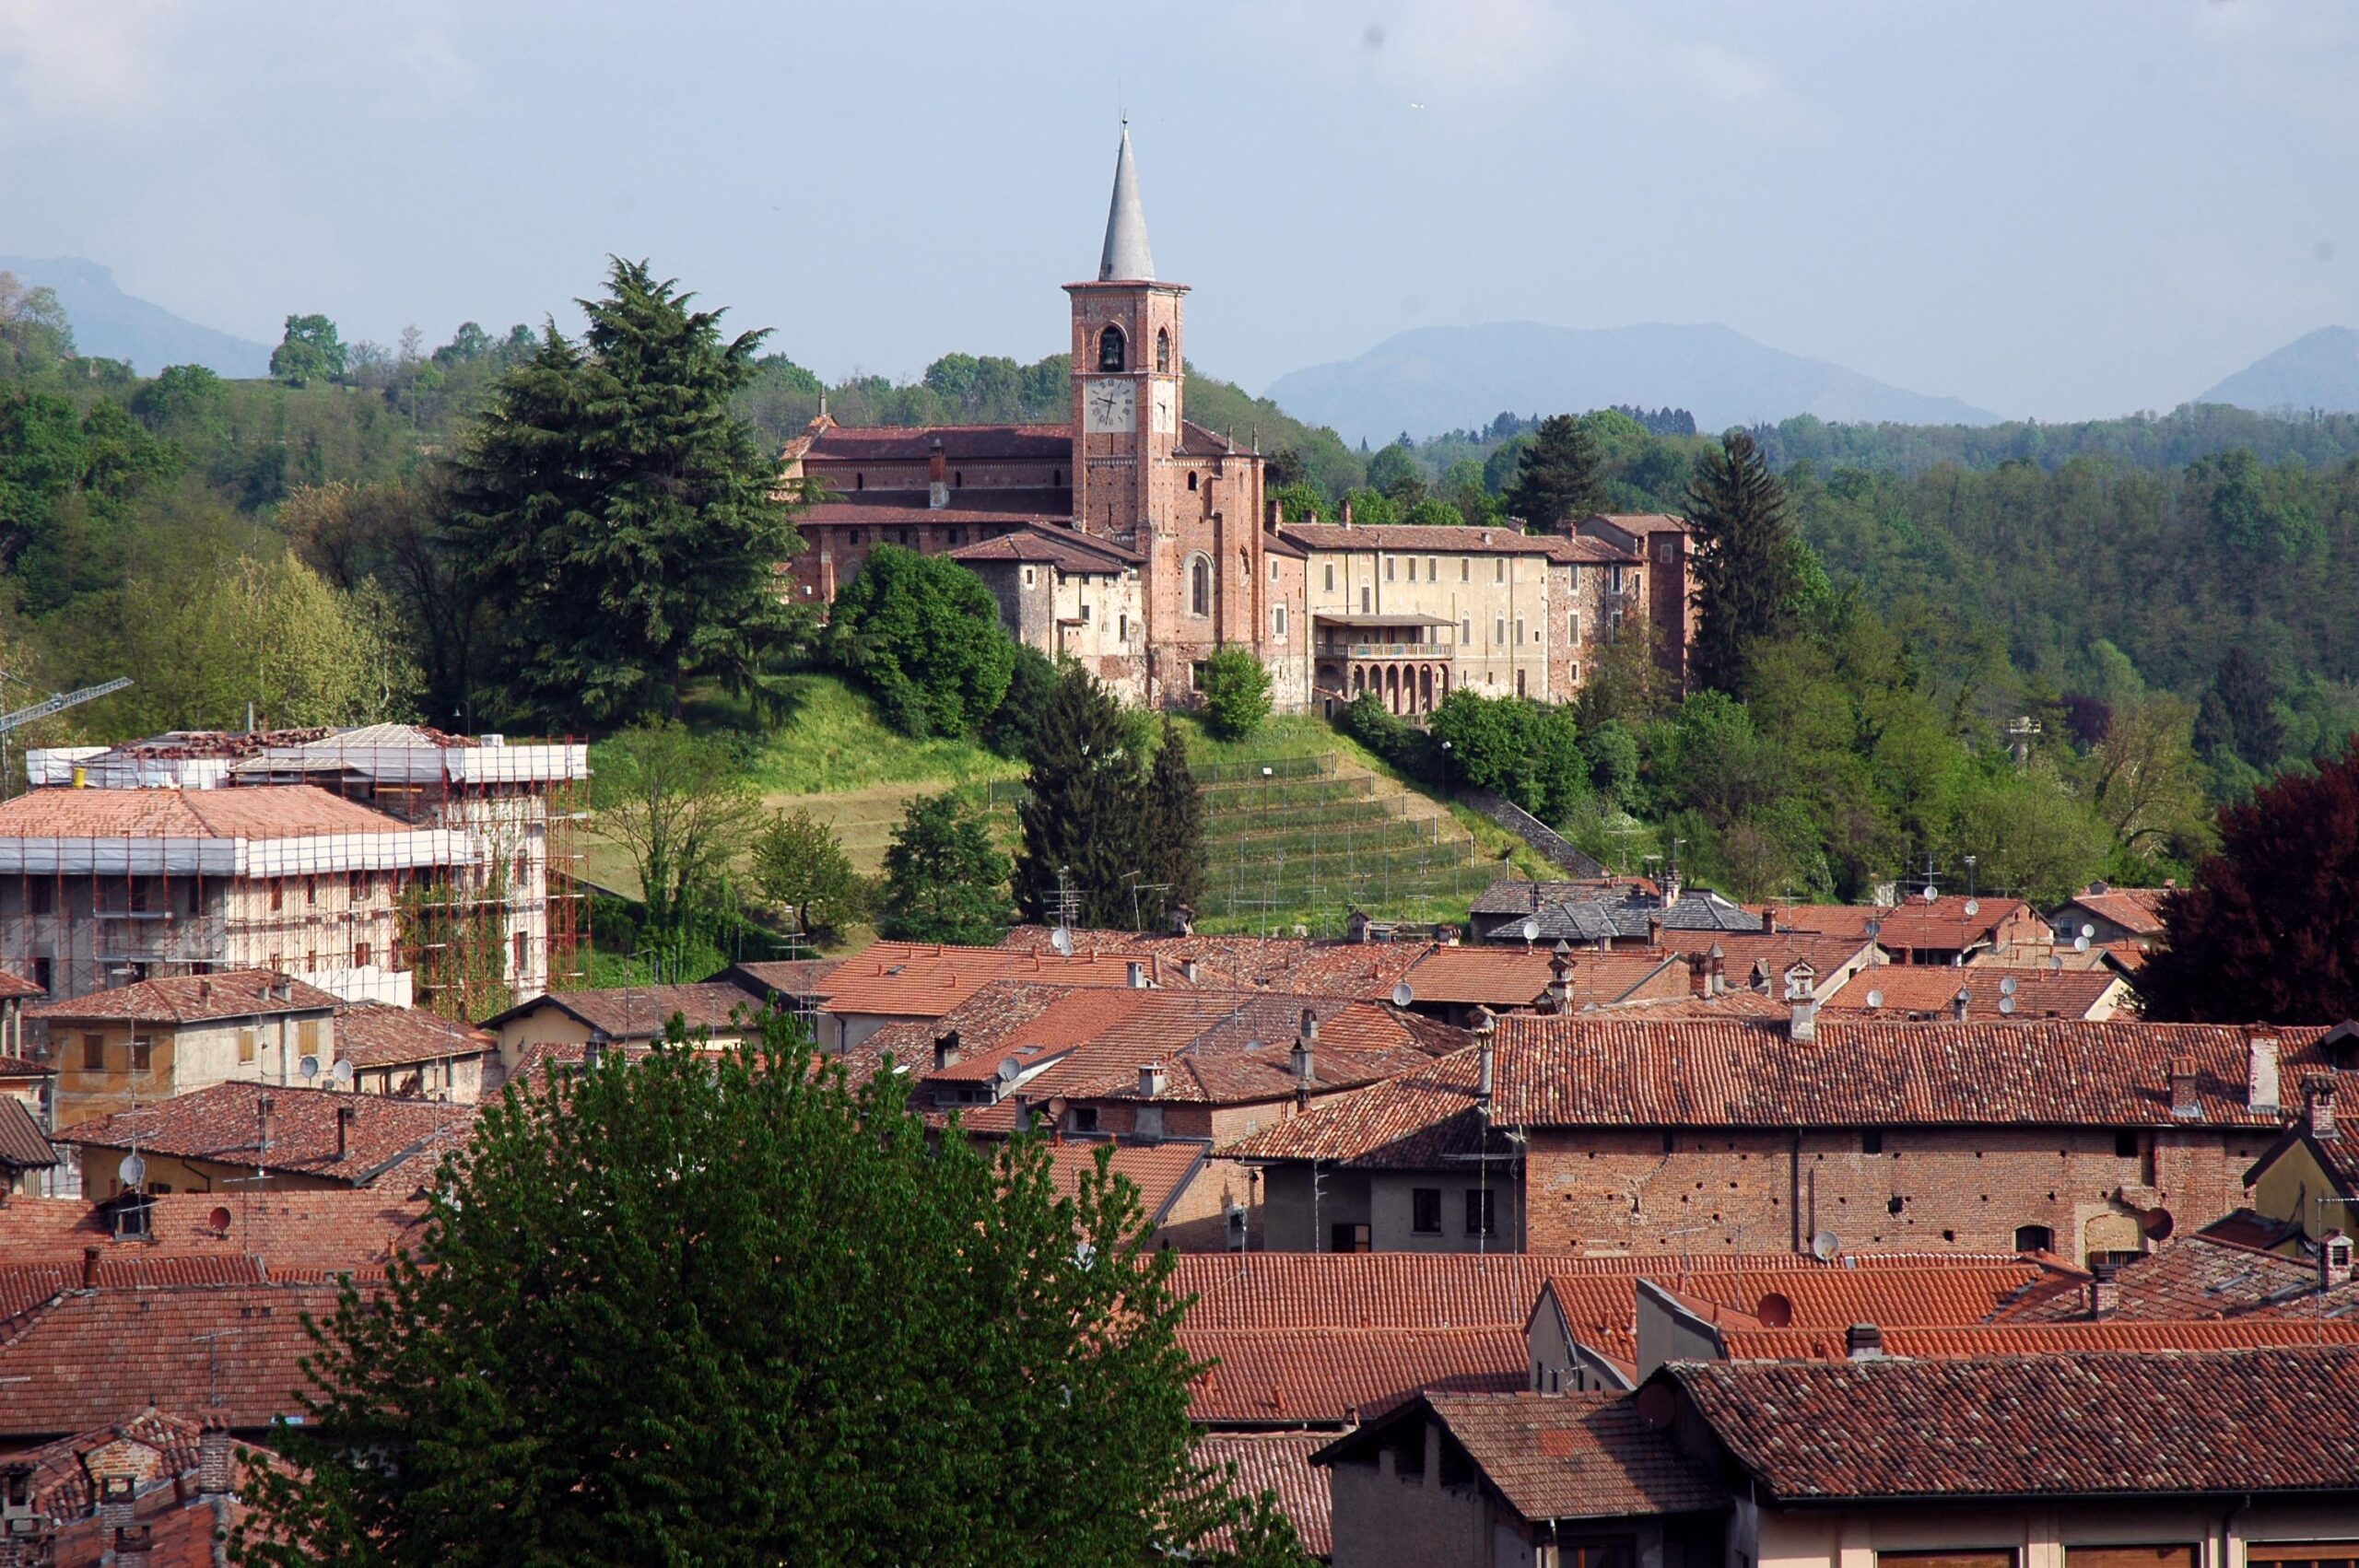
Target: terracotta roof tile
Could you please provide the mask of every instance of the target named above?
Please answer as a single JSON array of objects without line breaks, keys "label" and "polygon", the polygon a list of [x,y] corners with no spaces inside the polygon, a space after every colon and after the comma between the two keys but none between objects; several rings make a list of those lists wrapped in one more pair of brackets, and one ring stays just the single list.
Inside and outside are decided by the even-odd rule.
[{"label": "terracotta roof tile", "polygon": [[2002,1259],[1915,1259],[1875,1267],[1813,1265],[1752,1268],[1717,1268],[1717,1259],[1675,1274],[1660,1269],[1646,1275],[1701,1315],[1742,1328],[1837,1329],[1865,1321],[1889,1327],[1952,1327],[1982,1324],[2039,1285],[2059,1283],[2078,1287],[2085,1283],[2085,1274],[2024,1258]]},{"label": "terracotta roof tile", "polygon": [[[1117,953],[1079,953],[1070,958],[1005,948],[978,948],[880,941],[842,961],[826,979],[825,1011],[837,1015],[938,1018],[968,999],[981,986],[996,980],[1016,980],[1069,987],[1129,987],[1131,954]],[[1163,965],[1158,971],[1151,965],[1149,977],[1165,986],[1186,983],[1174,965]]]},{"label": "terracotta roof tile", "polygon": [[1679,1388],[1767,1497],[1781,1502],[1856,1498],[2234,1493],[2350,1489],[2359,1470],[2359,1434],[2348,1416],[2359,1395],[2359,1346],[2222,1352],[2056,1354],[1996,1359],[1813,1363],[1672,1363],[1658,1375]]},{"label": "terracotta roof tile", "polygon": [[[1112,1145],[1111,1170],[1116,1176],[1128,1179],[1139,1188],[1144,1210],[1149,1223],[1160,1224],[1200,1169],[1206,1151],[1202,1143],[1169,1142],[1154,1145]],[[1108,1145],[1086,1143],[1062,1143],[1050,1148],[1050,1176],[1058,1196],[1070,1199],[1077,1195],[1084,1174],[1094,1171],[1097,1150]]]},{"label": "terracotta roof tile", "polygon": [[0,1457],[0,1466],[30,1465],[34,1470],[31,1503],[37,1512],[61,1523],[87,1515],[98,1502],[90,1487],[94,1466],[100,1473],[134,1476],[143,1492],[195,1471],[201,1427],[197,1422],[150,1409],[25,1452]]},{"label": "terracotta roof tile", "polygon": [[1364,1253],[1273,1253],[1180,1254],[1174,1278],[1177,1293],[1196,1298],[1186,1317],[1191,1328],[1207,1330],[1241,1330],[1267,1327],[1434,1329],[1478,1328],[1523,1329],[1541,1286],[1566,1259],[1526,1254]]},{"label": "terracotta roof tile", "polygon": [[[2319,1263],[2217,1239],[2199,1232],[2170,1242],[2119,1267],[2113,1274],[2107,1321],[2189,1321],[2276,1317],[2359,1318],[2359,1282],[2345,1282],[2321,1293]],[[2002,1315],[2003,1321],[2018,1323],[2060,1323],[2087,1319],[2090,1297],[2084,1285],[2060,1281],[2029,1293]]]},{"label": "terracotta roof tile", "polygon": [[272,1278],[310,1277],[323,1270],[365,1269],[383,1264],[395,1247],[416,1246],[424,1226],[424,1203],[402,1194],[378,1189],[248,1189],[234,1194],[173,1193],[152,1198],[147,1238],[117,1238],[100,1204],[83,1199],[16,1199],[0,1208],[0,1258],[12,1264],[70,1267],[77,1281],[87,1248],[100,1248],[103,1282],[139,1283],[146,1259],[193,1258],[254,1258],[274,1271]]},{"label": "terracotta roof tile", "polygon": [[1047,564],[1069,574],[1113,576],[1144,564],[1144,558],[1138,553],[1070,528],[1030,524],[949,551],[950,558],[967,563],[999,561]]},{"label": "terracotta roof tile", "polygon": [[857,427],[831,425],[811,439],[804,451],[805,462],[929,462],[935,439],[941,441],[945,460],[956,462],[1019,461],[1071,462],[1072,427],[1060,425],[990,425]]},{"label": "terracotta roof tile", "polygon": [[[1433,1394],[1423,1404],[1517,1513],[1528,1521],[1707,1512],[1725,1508],[1729,1497],[1708,1466],[1683,1451],[1673,1437],[1641,1420],[1632,1396],[1619,1393],[1537,1394],[1520,1392],[1500,1395]],[[1354,1446],[1348,1439],[1333,1446],[1339,1451]]]},{"label": "terracotta roof tile", "polygon": [[[1191,962],[1197,965],[1197,984],[1232,989],[1264,989],[1309,995],[1350,997],[1368,1000],[1385,1000],[1410,968],[1435,949],[1424,944],[1399,942],[1356,943],[1306,939],[1211,935],[1144,936],[1126,932],[1083,930],[1074,932],[1077,954],[1150,957],[1159,961],[1166,984],[1180,983]],[[1000,946],[1015,951],[1044,954],[1053,954],[1051,930],[1041,926],[1020,926],[1011,930]]]},{"label": "terracotta roof tile", "polygon": [[[234,1081],[78,1124],[55,1134],[55,1142],[127,1151],[135,1145],[155,1154],[323,1177],[359,1187],[381,1183],[417,1185],[428,1177],[443,1154],[461,1146],[472,1130],[475,1106]],[[339,1110],[350,1117],[339,1155]],[[264,1109],[269,1109],[268,1147],[263,1147]]]},{"label": "terracotta roof tile", "polygon": [[7,971],[0,970],[0,1000],[38,997],[47,995],[43,988],[29,979]]},{"label": "terracotta roof tile", "polygon": [[483,1027],[495,1030],[544,1006],[552,1006],[617,1042],[662,1038],[675,1015],[692,1031],[700,1028],[719,1032],[747,1028],[757,1023],[764,1011],[762,1002],[739,986],[721,981],[679,985],[612,988],[546,993],[484,1021]]},{"label": "terracotta roof tile", "polygon": [[267,969],[247,969],[204,975],[167,977],[41,1004],[26,1010],[26,1016],[65,1022],[120,1022],[175,1024],[334,1011],[344,1004],[334,994]]},{"label": "terracotta roof tile", "polygon": [[336,1054],[360,1067],[385,1067],[483,1053],[496,1047],[496,1037],[488,1032],[451,1020],[425,1009],[367,1003],[346,1006],[334,1022]]},{"label": "terracotta roof tile", "polygon": [[53,1065],[11,1055],[0,1055],[0,1080],[18,1079],[41,1079],[54,1076],[57,1071]]},{"label": "terracotta roof tile", "polygon": [[2277,1037],[2289,1068],[2315,1059],[2319,1029],[2044,1020],[1957,1024],[1900,1024],[1822,1018],[1813,1043],[1796,1044],[1775,1023],[1668,1023],[1510,1015],[1497,1021],[1497,1118],[1507,1126],[1853,1126],[1961,1125],[2187,1126],[2172,1114],[2167,1063],[2181,1055],[2194,1059],[2200,1125],[2273,1129],[2280,1118],[2245,1105],[2251,1038]]},{"label": "terracotta roof tile", "polygon": [[1684,533],[1691,532],[1691,526],[1684,519],[1668,514],[1653,513],[1625,514],[1595,513],[1581,521],[1602,521],[1634,533],[1655,534],[1667,532]]},{"label": "terracotta roof tile", "polygon": [[[2359,1345],[2359,1321],[2257,1317],[2224,1321],[2117,1320],[1880,1328],[1885,1356],[1919,1360],[1962,1359],[2110,1352],[2128,1352],[2213,1351],[2329,1344]],[[1848,1361],[1848,1328],[1817,1328],[1779,1330],[1732,1328],[1721,1331],[1731,1361]]]},{"label": "terracotta roof tile", "polygon": [[2163,903],[2176,890],[2167,888],[2128,888],[2095,884],[2069,899],[2063,908],[2081,907],[2140,937],[2162,936],[2165,929],[2162,915]]},{"label": "terracotta roof tile", "polygon": [[2049,1017],[2083,1020],[2101,1012],[2107,1015],[2128,997],[2128,988],[2118,976],[2103,969],[2055,970],[1980,965],[1960,967],[1882,965],[1859,974],[1823,1005],[1829,1011],[1874,1012],[1884,1017],[1920,1014],[1930,1018],[1949,1018],[1956,993],[1967,991],[1969,1017],[1988,1020],[2002,1018],[2002,1000],[2012,996],[2013,1019],[2024,1020]]},{"label": "terracotta roof tile", "polygon": [[[1199,1438],[1195,1452],[1198,1464],[1212,1468],[1234,1467],[1236,1493],[1242,1496],[1273,1494],[1277,1507],[1293,1525],[1306,1552],[1322,1562],[1332,1554],[1332,1493],[1326,1474],[1310,1464],[1310,1456],[1332,1439],[1329,1433],[1276,1432],[1209,1433]],[[1216,1550],[1229,1544],[1224,1537],[1206,1542]]]},{"label": "terracotta roof tile", "polygon": [[[1487,1005],[1498,1011],[1538,1004],[1551,978],[1552,952],[1545,948],[1495,945],[1443,947],[1426,954],[1403,976],[1419,1004]],[[1569,954],[1575,1006],[1615,1001],[1641,982],[1654,976],[1672,956],[1665,952],[1601,953],[1583,951]]]},{"label": "terracotta roof tile", "polygon": [[28,1106],[14,1095],[0,1096],[0,1171],[18,1172],[49,1168],[60,1163],[60,1155]]},{"label": "terracotta roof tile", "polygon": [[[1400,1076],[1335,1098],[1221,1149],[1223,1155],[1250,1160],[1313,1160],[1340,1162],[1362,1168],[1429,1169],[1485,1149],[1486,1129],[1477,1111],[1478,1050],[1469,1048],[1431,1061]],[[1509,1146],[1495,1132],[1486,1137],[1491,1153],[1506,1152]]]},{"label": "terracotta roof tile", "polygon": [[52,788],[32,790],[0,805],[0,837],[158,837],[264,839],[333,834],[408,832],[411,825],[311,785],[286,785],[218,790]]},{"label": "terracotta roof tile", "polygon": [[1517,1328],[1438,1329],[1297,1328],[1202,1329],[1183,1325],[1179,1337],[1182,1350],[1198,1361],[1215,1363],[1190,1387],[1190,1419],[1204,1425],[1296,1426],[1364,1420],[1426,1388],[1494,1393],[1520,1388],[1528,1379],[1525,1335]]},{"label": "terracotta roof tile", "polygon": [[1409,524],[1357,525],[1287,522],[1282,535],[1307,549],[1332,551],[1376,551],[1458,555],[1514,555],[1543,556],[1555,562],[1579,561],[1588,558],[1563,536],[1525,533],[1515,528]]}]

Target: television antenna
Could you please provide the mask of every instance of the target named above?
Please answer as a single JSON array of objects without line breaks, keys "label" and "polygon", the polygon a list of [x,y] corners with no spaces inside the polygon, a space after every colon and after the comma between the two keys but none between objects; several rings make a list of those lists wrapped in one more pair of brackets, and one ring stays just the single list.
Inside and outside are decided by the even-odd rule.
[{"label": "television antenna", "polygon": [[1964,913],[1970,917],[1979,914],[1978,898],[1976,895],[1976,871],[1978,856],[1970,853],[1962,857],[1967,870],[1969,881],[1969,895],[1964,906]]}]

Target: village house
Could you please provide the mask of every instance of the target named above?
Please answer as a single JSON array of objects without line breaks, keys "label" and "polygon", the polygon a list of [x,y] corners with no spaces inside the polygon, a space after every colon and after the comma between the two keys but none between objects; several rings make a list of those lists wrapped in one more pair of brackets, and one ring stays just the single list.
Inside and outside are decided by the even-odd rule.
[{"label": "village house", "polygon": [[2106,1020],[2134,1012],[2134,996],[2122,976],[2105,968],[2071,970],[1977,964],[1950,971],[1921,965],[1884,965],[1856,973],[1837,992],[1823,998],[1825,1012],[1920,1021],[2005,1018]]},{"label": "village house", "polygon": [[2347,1022],[2326,1033],[2320,1048],[2335,1071],[2303,1073],[2297,1078],[2297,1113],[2278,1137],[2258,1153],[2245,1175],[2255,1216],[2280,1227],[2281,1246],[2321,1247],[2329,1237],[2359,1233],[2359,1134],[2349,1119],[2359,1113],[2359,1026]]},{"label": "village house", "polygon": [[[323,1089],[232,1081],[66,1127],[53,1141],[78,1151],[83,1193],[98,1199],[129,1199],[134,1209],[155,1194],[387,1186],[412,1190],[428,1180],[442,1154],[461,1145],[473,1129],[473,1109],[456,1105]],[[126,1179],[125,1163],[137,1155],[137,1179]]]},{"label": "village house", "polygon": [[246,1516],[239,1499],[250,1464],[271,1463],[266,1452],[249,1449],[241,1456],[232,1433],[152,1408],[30,1450],[0,1454],[0,1562],[41,1564],[41,1568],[98,1568],[103,1564],[212,1563],[221,1539]]},{"label": "village house", "polygon": [[840,963],[820,983],[817,1043],[822,1050],[839,1054],[860,1046],[886,1025],[940,1019],[975,996],[981,988],[1002,980],[1069,989],[1149,989],[1190,986],[1185,962],[1168,962],[1157,953],[1077,947],[1069,956],[1048,947],[966,947],[932,943],[877,942]]},{"label": "village house", "polygon": [[489,1031],[469,1026],[428,1011],[366,1003],[342,1008],[336,1018],[335,1058],[351,1065],[350,1088],[357,1093],[475,1103],[483,1096],[487,1061],[498,1062],[497,1039]]},{"label": "village house", "polygon": [[1892,906],[1773,906],[1765,910],[1763,929],[1869,938],[1895,964],[1945,965],[1987,963],[2023,965],[2047,957],[2050,936],[2047,923],[2022,899],[1937,895],[1904,899]]},{"label": "village house", "polygon": [[268,969],[239,969],[161,978],[74,996],[29,1009],[29,1017],[45,1030],[49,1060],[56,1070],[56,1125],[68,1126],[233,1080],[288,1085],[324,1080],[334,1052],[338,998],[325,990]]},{"label": "village house", "polygon": [[2143,952],[2160,945],[2166,935],[2160,907],[2177,889],[2174,882],[2158,888],[2123,888],[2097,881],[2048,912],[2046,918],[2059,942],[2069,946],[2080,942],[2100,948],[2128,945]]},{"label": "village house", "polygon": [[1755,914],[1707,889],[1684,887],[1672,876],[1662,884],[1610,878],[1588,881],[1532,882],[1508,877],[1495,882],[1470,905],[1470,929],[1475,942],[1555,944],[1558,941],[1611,951],[1623,942],[1652,946],[1695,940],[1698,933],[1751,932],[1766,929]]},{"label": "village house", "polygon": [[601,1046],[642,1047],[665,1039],[675,1018],[710,1047],[727,1047],[758,1037],[766,1005],[742,987],[725,982],[707,982],[686,985],[628,987],[570,991],[539,996],[482,1021],[480,1027],[496,1040],[496,1087],[516,1073],[526,1053],[535,1046],[597,1044]]}]

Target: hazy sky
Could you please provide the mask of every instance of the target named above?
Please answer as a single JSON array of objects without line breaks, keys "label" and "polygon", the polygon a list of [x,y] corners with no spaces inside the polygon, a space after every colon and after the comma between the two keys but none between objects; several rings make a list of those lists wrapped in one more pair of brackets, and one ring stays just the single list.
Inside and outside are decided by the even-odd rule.
[{"label": "hazy sky", "polygon": [[527,3],[495,0],[0,0],[0,252],[84,255],[112,266],[122,286],[194,320],[270,343],[288,311],[323,310],[355,340],[537,320],[595,287],[606,252],[647,255],[820,372],[910,375],[948,349],[1035,357],[1064,347],[1064,282],[1095,272],[1121,109],[1130,111],[1159,271],[1191,285],[1191,357],[1256,390],[1290,368],[1353,355],[1408,325],[1525,318],[1577,326],[1708,321],[1917,390],[2050,418],[2168,407],[2306,330],[2359,319],[2359,6],[2225,0],[1631,5],[1459,0],[1233,4]]}]

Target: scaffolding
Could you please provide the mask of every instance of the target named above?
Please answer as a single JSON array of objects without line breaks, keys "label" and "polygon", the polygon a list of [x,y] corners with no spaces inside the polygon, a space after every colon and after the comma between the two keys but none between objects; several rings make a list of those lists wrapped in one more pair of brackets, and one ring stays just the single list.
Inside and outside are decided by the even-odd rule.
[{"label": "scaffolding", "polygon": [[349,1000],[427,1006],[470,1023],[544,991],[579,986],[588,970],[590,926],[579,825],[586,817],[587,747],[576,743],[508,745],[501,736],[463,737],[414,726],[381,725],[357,730],[173,733],[111,747],[46,748],[27,753],[29,793],[0,806],[0,964],[62,998],[163,976],[263,966],[290,974]]}]

